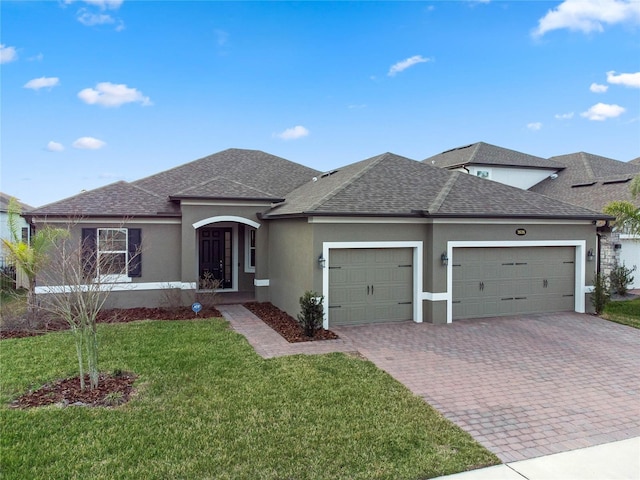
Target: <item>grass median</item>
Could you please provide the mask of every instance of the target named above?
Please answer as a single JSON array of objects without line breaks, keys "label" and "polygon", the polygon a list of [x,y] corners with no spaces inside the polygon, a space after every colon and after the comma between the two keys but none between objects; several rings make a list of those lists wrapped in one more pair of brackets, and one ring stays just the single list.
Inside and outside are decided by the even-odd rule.
[{"label": "grass median", "polygon": [[301,355],[264,360],[255,353],[243,337],[231,331],[225,321],[214,319],[194,321],[149,321],[99,326],[101,371],[128,370],[138,375],[137,392],[131,402],[116,408],[48,407],[26,410],[8,408],[8,403],[26,390],[60,378],[76,375],[73,343],[70,332],[59,332],[37,337],[3,340],[0,346],[0,420],[1,428],[0,459],[3,479],[107,478],[326,479],[408,479],[427,478],[499,463],[497,458],[399,383],[367,361],[342,354],[314,356]]}]

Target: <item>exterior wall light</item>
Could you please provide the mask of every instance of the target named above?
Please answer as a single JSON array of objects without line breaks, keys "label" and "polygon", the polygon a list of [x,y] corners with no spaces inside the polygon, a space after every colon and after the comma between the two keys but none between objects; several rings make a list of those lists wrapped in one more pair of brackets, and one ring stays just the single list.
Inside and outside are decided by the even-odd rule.
[{"label": "exterior wall light", "polygon": [[448,260],[449,260],[446,252],[441,254],[441,262],[443,266],[447,266],[448,264]]},{"label": "exterior wall light", "polygon": [[593,261],[594,259],[594,253],[593,249],[589,249],[587,253],[587,260],[589,261]]},{"label": "exterior wall light", "polygon": [[319,268],[324,269],[326,265],[326,260],[327,259],[323,258],[322,253],[318,258],[318,264]]}]

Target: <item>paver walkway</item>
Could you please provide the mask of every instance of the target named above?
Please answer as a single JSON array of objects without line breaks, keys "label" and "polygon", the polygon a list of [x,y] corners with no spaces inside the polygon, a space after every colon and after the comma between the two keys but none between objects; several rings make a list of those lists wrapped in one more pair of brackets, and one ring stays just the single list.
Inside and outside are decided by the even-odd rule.
[{"label": "paver walkway", "polygon": [[235,330],[244,335],[259,354],[266,358],[299,353],[359,352],[424,399],[494,453],[504,462],[512,462],[640,436],[640,330],[608,322],[593,316],[571,313],[456,321],[449,325],[417,324],[410,322],[331,328],[340,336],[340,340],[291,344],[243,307],[226,305],[218,308]]}]

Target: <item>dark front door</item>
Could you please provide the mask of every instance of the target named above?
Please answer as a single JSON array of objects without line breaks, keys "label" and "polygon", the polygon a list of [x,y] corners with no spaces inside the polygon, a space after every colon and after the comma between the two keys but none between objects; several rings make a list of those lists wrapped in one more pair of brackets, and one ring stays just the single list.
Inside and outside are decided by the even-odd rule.
[{"label": "dark front door", "polygon": [[232,288],[232,228],[201,228],[199,238],[199,273],[200,283],[199,288],[204,289],[209,289],[213,288],[213,281],[217,281],[216,288]]}]

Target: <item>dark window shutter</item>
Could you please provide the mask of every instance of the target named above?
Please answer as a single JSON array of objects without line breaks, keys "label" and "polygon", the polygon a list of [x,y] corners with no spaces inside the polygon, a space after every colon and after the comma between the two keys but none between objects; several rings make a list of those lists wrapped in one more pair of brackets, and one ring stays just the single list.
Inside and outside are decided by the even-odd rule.
[{"label": "dark window shutter", "polygon": [[128,273],[129,277],[141,277],[142,271],[142,252],[141,228],[128,228],[128,244],[129,262]]},{"label": "dark window shutter", "polygon": [[82,234],[81,257],[84,276],[90,278],[95,277],[96,270],[97,256],[96,240],[97,230],[94,228],[82,228]]}]

